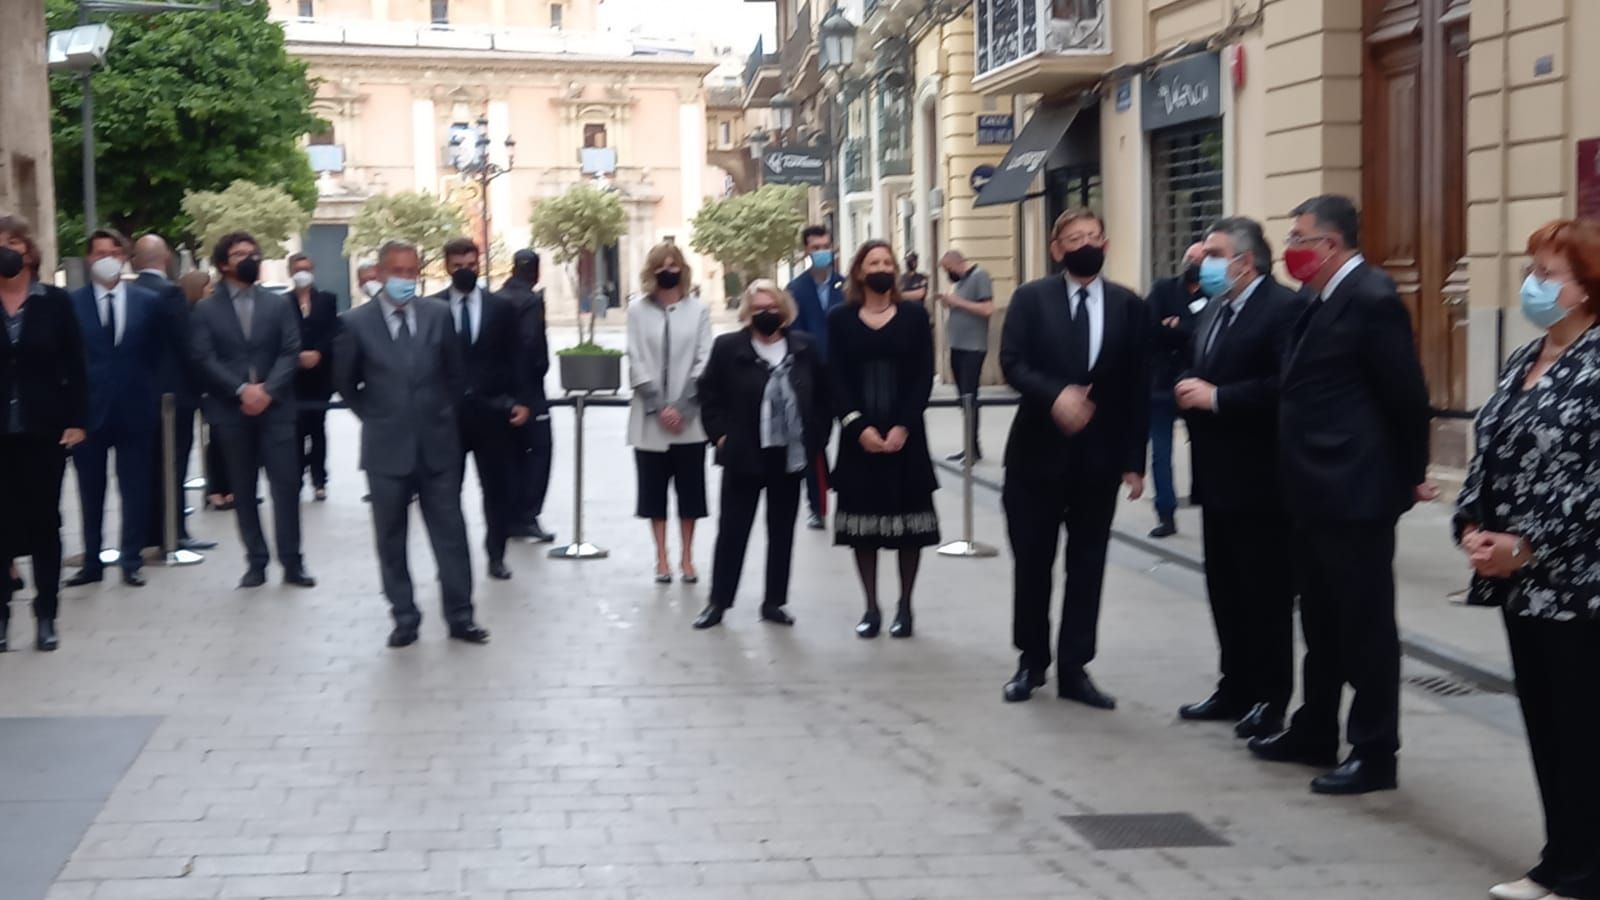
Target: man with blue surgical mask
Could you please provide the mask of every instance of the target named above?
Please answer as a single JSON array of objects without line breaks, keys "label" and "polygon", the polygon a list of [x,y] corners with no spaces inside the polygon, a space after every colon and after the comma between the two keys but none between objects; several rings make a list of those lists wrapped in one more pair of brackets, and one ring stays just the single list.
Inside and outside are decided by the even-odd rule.
[{"label": "man with blue surgical mask", "polygon": [[470,557],[460,495],[464,463],[457,411],[466,390],[462,345],[445,301],[417,296],[420,262],[416,245],[392,239],[380,248],[378,265],[383,286],[373,301],[343,314],[334,355],[336,388],[362,423],[360,466],[366,472],[383,589],[395,622],[387,645],[396,649],[416,642],[421,619],[407,562],[407,538],[410,502],[417,499],[435,555],[450,638],[472,644],[486,644],[490,634],[474,622]]},{"label": "man with blue surgical mask", "polygon": [[1195,502],[1201,509],[1207,587],[1220,649],[1220,681],[1210,698],[1179,708],[1184,720],[1233,722],[1239,738],[1266,737],[1280,732],[1293,687],[1293,584],[1288,536],[1292,529],[1279,478],[1277,408],[1277,386],[1285,345],[1306,302],[1271,276],[1272,252],[1259,223],[1246,218],[1227,218],[1211,226],[1202,244],[1196,284],[1211,301],[1197,321],[1184,372],[1175,385],[1175,400],[1186,419],[1191,442]]},{"label": "man with blue surgical mask", "polygon": [[[826,363],[828,355],[826,319],[830,311],[844,302],[844,278],[838,274],[831,233],[825,225],[810,225],[801,234],[807,269],[790,282],[787,290],[794,299],[798,315],[792,329],[809,335],[819,356]],[[807,496],[810,513],[806,526],[812,530],[823,530],[827,511],[826,459],[824,454],[809,464],[806,473]]]}]

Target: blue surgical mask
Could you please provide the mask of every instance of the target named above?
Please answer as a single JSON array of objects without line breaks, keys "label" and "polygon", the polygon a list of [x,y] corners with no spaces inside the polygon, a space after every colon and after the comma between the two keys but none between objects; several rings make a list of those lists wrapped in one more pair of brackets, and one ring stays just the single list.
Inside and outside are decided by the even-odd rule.
[{"label": "blue surgical mask", "polygon": [[403,306],[409,303],[416,296],[417,284],[416,280],[391,277],[384,282],[384,292],[393,303],[399,306]]},{"label": "blue surgical mask", "polygon": [[1216,257],[1207,257],[1201,261],[1199,269],[1199,285],[1202,291],[1209,297],[1215,298],[1221,296],[1231,288],[1233,283],[1228,274],[1230,260]]},{"label": "blue surgical mask", "polygon": [[1564,286],[1561,282],[1545,281],[1530,273],[1525,280],[1521,289],[1521,304],[1524,315],[1533,324],[1541,329],[1547,330],[1566,317],[1568,311],[1559,305],[1559,296]]},{"label": "blue surgical mask", "polygon": [[829,250],[820,250],[810,254],[810,264],[813,269],[826,269],[832,266],[834,259],[833,251]]}]

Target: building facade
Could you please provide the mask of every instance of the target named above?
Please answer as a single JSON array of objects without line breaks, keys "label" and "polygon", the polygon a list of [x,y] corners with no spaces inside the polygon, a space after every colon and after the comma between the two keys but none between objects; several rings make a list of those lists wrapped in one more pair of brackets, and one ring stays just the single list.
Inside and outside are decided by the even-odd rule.
[{"label": "building facade", "polygon": [[0,130],[0,212],[21,215],[34,226],[36,239],[41,249],[43,271],[53,271],[57,259],[56,244],[54,178],[51,147],[49,91],[46,64],[46,28],[43,3],[7,4],[5,28],[0,28],[0,122],[6,123]]}]

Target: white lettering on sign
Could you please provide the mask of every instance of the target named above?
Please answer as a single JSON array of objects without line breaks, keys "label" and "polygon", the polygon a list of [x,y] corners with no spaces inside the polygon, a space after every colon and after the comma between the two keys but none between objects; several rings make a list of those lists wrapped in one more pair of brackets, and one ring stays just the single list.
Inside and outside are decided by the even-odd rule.
[{"label": "white lettering on sign", "polygon": [[1018,153],[1006,166],[1007,171],[1022,169],[1029,171],[1035,171],[1043,165],[1048,156],[1048,151],[1041,150]]},{"label": "white lettering on sign", "polygon": [[1166,114],[1170,116],[1182,110],[1202,106],[1210,101],[1210,86],[1203,82],[1185,83],[1175,76],[1170,82],[1160,85],[1157,92],[1165,107]]},{"label": "white lettering on sign", "polygon": [[820,171],[824,165],[824,160],[819,157],[801,154],[785,153],[780,151],[772,153],[767,156],[766,162],[769,169],[774,175],[780,175],[790,170],[807,171]]}]

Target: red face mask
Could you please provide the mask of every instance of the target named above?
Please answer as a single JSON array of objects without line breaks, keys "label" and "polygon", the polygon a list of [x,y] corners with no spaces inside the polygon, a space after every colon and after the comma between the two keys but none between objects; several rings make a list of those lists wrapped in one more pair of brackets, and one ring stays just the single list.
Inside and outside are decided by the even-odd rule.
[{"label": "red face mask", "polygon": [[1308,282],[1319,274],[1326,262],[1313,247],[1287,247],[1284,252],[1284,262],[1289,275],[1303,283]]}]

